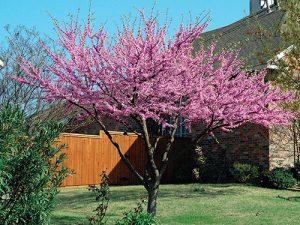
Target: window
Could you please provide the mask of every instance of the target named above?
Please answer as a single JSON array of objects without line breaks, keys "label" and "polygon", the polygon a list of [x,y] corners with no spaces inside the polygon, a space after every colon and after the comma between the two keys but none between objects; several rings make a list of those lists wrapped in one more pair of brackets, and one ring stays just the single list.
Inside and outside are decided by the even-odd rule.
[{"label": "window", "polygon": [[[185,119],[181,117],[179,118],[178,127],[175,134],[176,137],[187,137],[188,135],[188,130],[186,128],[186,124],[184,120]],[[166,128],[163,128],[162,131],[162,135],[169,135],[170,133],[170,129]]]},{"label": "window", "polygon": [[178,137],[187,137],[188,135],[188,130],[186,128],[186,124],[184,120],[184,118],[180,117],[179,120],[179,125],[176,131],[175,136]]},{"label": "window", "polygon": [[273,6],[276,2],[276,0],[261,0],[261,9],[266,8],[269,6],[269,7]]}]

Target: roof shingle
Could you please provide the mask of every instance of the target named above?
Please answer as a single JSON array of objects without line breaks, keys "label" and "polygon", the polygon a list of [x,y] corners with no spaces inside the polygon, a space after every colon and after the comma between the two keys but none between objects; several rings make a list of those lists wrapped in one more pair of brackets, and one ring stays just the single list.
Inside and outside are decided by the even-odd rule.
[{"label": "roof shingle", "polygon": [[[265,10],[263,10],[254,15],[251,15],[240,20],[230,25],[211,31],[202,34],[202,37],[194,44],[195,52],[202,44],[206,46],[216,42],[218,51],[224,48],[229,48],[240,49],[240,56],[245,62],[245,68],[251,70],[260,69],[266,66],[267,61],[275,56],[275,52],[281,51],[283,43],[279,33],[280,27],[284,17],[284,11],[277,9],[273,9],[272,13]],[[266,54],[266,50],[272,51],[274,55]]]}]

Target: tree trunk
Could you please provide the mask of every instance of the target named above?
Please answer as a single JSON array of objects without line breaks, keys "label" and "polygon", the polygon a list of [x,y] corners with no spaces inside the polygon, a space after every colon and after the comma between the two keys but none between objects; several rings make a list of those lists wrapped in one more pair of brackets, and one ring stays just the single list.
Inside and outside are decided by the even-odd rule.
[{"label": "tree trunk", "polygon": [[159,185],[152,187],[146,191],[148,191],[148,201],[147,212],[153,215],[154,217],[156,214],[157,198],[158,195]]}]

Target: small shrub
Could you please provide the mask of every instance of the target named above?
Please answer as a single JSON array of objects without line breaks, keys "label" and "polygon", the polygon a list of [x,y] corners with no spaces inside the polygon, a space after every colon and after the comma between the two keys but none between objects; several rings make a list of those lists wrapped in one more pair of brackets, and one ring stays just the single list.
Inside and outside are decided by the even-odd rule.
[{"label": "small shrub", "polygon": [[292,173],[290,169],[282,168],[276,168],[270,171],[266,171],[263,175],[263,182],[264,186],[271,187],[271,188],[284,189],[291,187],[296,184],[296,179],[294,178]]},{"label": "small shrub", "polygon": [[235,180],[241,183],[245,183],[253,181],[257,178],[259,177],[259,170],[257,166],[244,163],[234,163],[231,169],[230,170],[231,175],[233,176]]},{"label": "small shrub", "polygon": [[159,224],[153,216],[145,211],[144,210],[143,205],[144,201],[140,202],[142,203],[138,203],[136,208],[132,211],[131,211],[124,213],[124,217],[116,222],[116,225],[157,225]]},{"label": "small shrub", "polygon": [[110,198],[110,193],[108,181],[109,181],[108,175],[104,172],[99,176],[101,177],[101,181],[99,187],[97,187],[94,185],[90,185],[89,187],[89,191],[91,191],[96,194],[96,200],[98,204],[96,209],[92,211],[96,213],[95,215],[88,218],[91,225],[105,225],[107,221],[107,219],[105,218]]}]

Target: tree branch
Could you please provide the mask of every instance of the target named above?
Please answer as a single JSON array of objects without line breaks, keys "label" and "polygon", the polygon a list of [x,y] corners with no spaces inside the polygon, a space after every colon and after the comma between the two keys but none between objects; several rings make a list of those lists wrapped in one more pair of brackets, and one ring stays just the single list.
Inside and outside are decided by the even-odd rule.
[{"label": "tree branch", "polygon": [[99,118],[98,114],[94,106],[95,115],[89,111],[89,110],[82,106],[72,101],[68,101],[72,104],[73,104],[82,109],[86,112],[97,122],[111,142],[115,147],[116,148],[119,155],[123,161],[129,169],[129,170],[133,172],[133,173],[138,179],[140,181],[143,183],[144,183],[144,179],[138,172],[131,163],[126,157],[124,153],[122,151],[119,145],[116,141],[114,141],[112,136],[106,128],[106,127],[103,123]]},{"label": "tree branch", "polygon": [[179,116],[177,116],[177,118],[175,120],[174,124],[174,128],[170,136],[169,142],[167,144],[166,149],[163,155],[162,160],[162,164],[160,170],[159,180],[161,180],[162,176],[164,173],[167,167],[168,159],[168,155],[170,151],[172,144],[173,143],[175,138],[174,138],[176,133],[177,127]]}]

